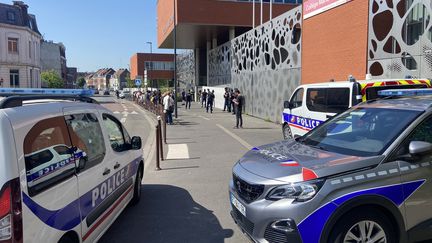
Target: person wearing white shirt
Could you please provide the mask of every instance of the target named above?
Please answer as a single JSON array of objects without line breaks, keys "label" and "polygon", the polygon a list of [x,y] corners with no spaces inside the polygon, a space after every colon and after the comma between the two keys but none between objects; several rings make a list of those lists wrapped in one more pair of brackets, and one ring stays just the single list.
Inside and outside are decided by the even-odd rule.
[{"label": "person wearing white shirt", "polygon": [[172,114],[174,110],[174,101],[172,97],[171,96],[171,91],[170,93],[169,91],[165,93],[163,100],[164,110],[165,115],[166,113],[166,122],[170,125],[174,124],[173,123]]}]

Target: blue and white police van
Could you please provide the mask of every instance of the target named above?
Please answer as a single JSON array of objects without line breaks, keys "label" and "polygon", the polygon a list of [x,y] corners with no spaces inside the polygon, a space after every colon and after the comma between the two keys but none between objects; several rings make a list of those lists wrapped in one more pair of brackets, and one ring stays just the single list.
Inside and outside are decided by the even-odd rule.
[{"label": "blue and white police van", "polygon": [[363,101],[372,100],[378,98],[378,92],[385,89],[401,89],[424,88],[431,88],[431,82],[427,79],[405,79],[369,80],[356,81],[351,75],[348,81],[331,82],[301,85],[294,91],[289,101],[284,101],[284,108],[281,120],[283,136],[285,139],[294,138],[305,134],[321,124],[331,117],[346,110],[351,107]]},{"label": "blue and white police van", "polygon": [[92,90],[14,89],[5,88],[0,90],[0,185],[0,242],[94,242],[98,240],[128,204],[136,204],[142,195],[140,190],[144,167],[141,137],[131,137],[121,123],[114,117],[113,113],[103,107],[91,98]]}]

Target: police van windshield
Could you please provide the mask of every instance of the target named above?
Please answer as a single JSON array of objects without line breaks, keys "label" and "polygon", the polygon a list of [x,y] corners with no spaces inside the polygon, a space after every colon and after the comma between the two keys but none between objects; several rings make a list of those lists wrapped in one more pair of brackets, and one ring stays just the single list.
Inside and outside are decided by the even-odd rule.
[{"label": "police van windshield", "polygon": [[324,150],[332,152],[362,157],[373,156],[382,154],[398,135],[422,113],[421,111],[391,109],[379,108],[369,108],[359,107],[346,111],[337,117],[318,127],[297,140],[304,144]]}]

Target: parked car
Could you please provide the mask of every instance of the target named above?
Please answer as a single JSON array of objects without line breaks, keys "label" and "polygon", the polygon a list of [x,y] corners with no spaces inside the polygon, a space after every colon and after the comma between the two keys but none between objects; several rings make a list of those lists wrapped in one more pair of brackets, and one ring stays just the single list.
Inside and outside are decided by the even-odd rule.
[{"label": "parked car", "polygon": [[141,198],[141,183],[144,167],[141,137],[130,138],[125,128],[112,112],[105,108],[89,97],[93,92],[89,90],[66,90],[46,89],[41,96],[41,90],[1,88],[0,104],[0,238],[0,242],[57,242],[61,243],[80,242],[97,242],[108,228],[128,205],[135,205]]},{"label": "parked car", "polygon": [[348,109],[349,108],[363,101],[376,99],[378,91],[386,89],[401,89],[424,88],[431,88],[431,81],[427,79],[413,79],[401,80],[394,79],[390,80],[371,80],[357,81],[353,80],[350,82],[347,81],[309,84],[299,86],[293,93],[289,101],[284,101],[284,108],[282,116],[282,131],[284,139],[287,139],[303,135],[318,126],[329,118]]},{"label": "parked car", "polygon": [[432,161],[432,89],[418,89],[416,90],[404,90],[380,91],[386,98],[364,102],[332,118],[303,136],[257,147],[246,153],[233,167],[233,176],[229,186],[230,203],[232,207],[231,215],[240,228],[256,242],[315,242],[335,243],[346,242],[431,242],[432,238]]}]

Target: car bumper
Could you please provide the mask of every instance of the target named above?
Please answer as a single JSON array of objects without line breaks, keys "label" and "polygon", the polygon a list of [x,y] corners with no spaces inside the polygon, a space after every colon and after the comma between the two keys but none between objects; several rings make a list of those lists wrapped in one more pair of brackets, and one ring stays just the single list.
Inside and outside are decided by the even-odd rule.
[{"label": "car bumper", "polygon": [[[248,204],[239,196],[233,186],[233,181],[231,181],[229,190],[230,192],[231,215],[234,221],[242,231],[246,235],[254,242],[261,243],[280,243],[284,242],[295,243],[301,243],[302,241],[296,226],[293,232],[284,232],[273,228],[272,224],[280,220],[290,219],[293,223],[296,220],[289,217],[280,217],[283,215],[287,216],[286,210],[281,211],[281,205],[274,205],[274,201],[269,201],[264,199],[255,201]],[[245,216],[233,205],[231,197],[234,196],[245,208]]]}]

